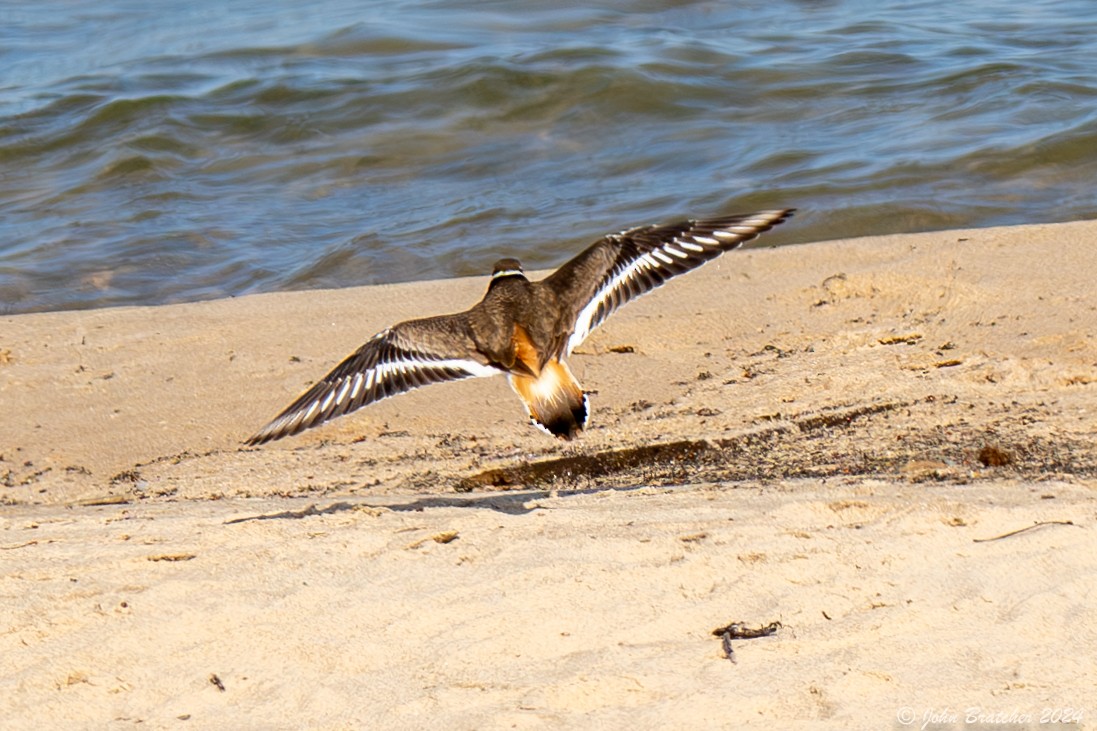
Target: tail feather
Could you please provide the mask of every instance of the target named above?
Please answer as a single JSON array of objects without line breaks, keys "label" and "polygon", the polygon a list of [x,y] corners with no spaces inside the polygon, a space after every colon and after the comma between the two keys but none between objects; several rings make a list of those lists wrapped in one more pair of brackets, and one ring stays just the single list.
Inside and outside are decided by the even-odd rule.
[{"label": "tail feather", "polygon": [[566,364],[553,358],[542,369],[538,377],[515,374],[510,374],[510,383],[525,404],[532,423],[552,435],[565,439],[572,439],[585,427],[588,411],[586,395]]}]

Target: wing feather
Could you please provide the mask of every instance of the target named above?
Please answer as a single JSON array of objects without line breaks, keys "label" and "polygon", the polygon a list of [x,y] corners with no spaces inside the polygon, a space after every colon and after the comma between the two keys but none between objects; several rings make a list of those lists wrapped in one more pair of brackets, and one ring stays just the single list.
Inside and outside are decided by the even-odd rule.
[{"label": "wing feather", "polygon": [[673,224],[638,227],[607,236],[596,242],[543,281],[556,293],[558,303],[571,307],[564,315],[572,323],[564,354],[569,354],[614,311],[628,302],[660,286],[670,279],[694,269],[783,222],[792,215],[794,209],[779,209],[710,219],[681,221]]},{"label": "wing feather", "polygon": [[269,423],[247,441],[248,445],[256,445],[295,434],[379,400],[434,383],[503,374],[504,370],[491,365],[476,349],[471,337],[466,315],[464,313],[404,322],[378,333],[335,367],[331,372],[301,395]]}]

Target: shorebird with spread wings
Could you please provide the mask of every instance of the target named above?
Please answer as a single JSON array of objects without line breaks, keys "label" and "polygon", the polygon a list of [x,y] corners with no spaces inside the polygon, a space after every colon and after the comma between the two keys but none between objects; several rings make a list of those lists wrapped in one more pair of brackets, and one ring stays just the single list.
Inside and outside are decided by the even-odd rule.
[{"label": "shorebird with spread wings", "polygon": [[518,260],[509,257],[496,262],[485,298],[465,312],[400,322],[372,337],[247,441],[253,446],[298,433],[382,399],[430,384],[483,376],[506,375],[526,407],[531,423],[560,438],[573,439],[585,426],[588,416],[588,399],[564,359],[618,308],[673,278],[695,269],[788,219],[794,209],[780,209],[708,219],[638,227],[603,237],[541,281],[528,281]]}]

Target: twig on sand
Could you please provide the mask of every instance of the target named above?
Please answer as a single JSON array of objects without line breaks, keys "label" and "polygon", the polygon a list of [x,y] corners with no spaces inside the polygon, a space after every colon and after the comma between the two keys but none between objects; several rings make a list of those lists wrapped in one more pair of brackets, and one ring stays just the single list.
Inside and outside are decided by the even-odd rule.
[{"label": "twig on sand", "polygon": [[724,651],[726,656],[732,663],[737,663],[731,643],[732,639],[753,639],[773,635],[782,625],[778,620],[756,629],[747,628],[743,622],[733,622],[727,625],[713,630],[712,634],[721,638]]},{"label": "twig on sand", "polygon": [[1053,525],[1068,525],[1072,526],[1076,525],[1071,520],[1061,521],[1056,520],[1054,521],[1037,521],[1032,525],[989,538],[978,539],[980,538],[973,539],[973,542],[978,543],[989,542],[998,540],[1013,536],[1042,526]]},{"label": "twig on sand", "polygon": [[19,544],[0,546],[0,550],[13,550],[21,548],[38,544],[38,540],[31,540]]}]

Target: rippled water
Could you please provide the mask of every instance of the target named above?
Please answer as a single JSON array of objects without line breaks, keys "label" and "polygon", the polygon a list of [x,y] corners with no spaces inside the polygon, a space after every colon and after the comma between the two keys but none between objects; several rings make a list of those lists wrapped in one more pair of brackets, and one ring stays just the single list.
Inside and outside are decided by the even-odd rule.
[{"label": "rippled water", "polygon": [[766,241],[784,243],[864,234],[1097,218],[1097,14],[1090,0],[907,2],[880,0],[746,0],[736,3],[647,1],[604,3],[595,8],[562,2],[280,0],[163,2],[47,0],[16,9],[0,4],[0,313],[159,303],[248,293],[486,273],[494,259],[511,252],[532,268],[557,264],[603,232],[641,223],[775,205],[798,206],[802,214]]}]

